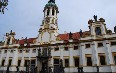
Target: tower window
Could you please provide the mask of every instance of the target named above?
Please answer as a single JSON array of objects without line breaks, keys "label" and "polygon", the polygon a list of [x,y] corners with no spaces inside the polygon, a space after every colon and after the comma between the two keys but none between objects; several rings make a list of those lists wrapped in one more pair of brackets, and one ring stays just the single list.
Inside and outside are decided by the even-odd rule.
[{"label": "tower window", "polygon": [[79,67],[79,58],[75,58],[74,57],[75,67]]},{"label": "tower window", "polygon": [[69,67],[69,59],[65,59],[64,62],[65,60],[65,67]]},{"label": "tower window", "polygon": [[48,8],[47,13],[47,17],[49,15],[50,11]]},{"label": "tower window", "polygon": [[53,7],[52,11],[52,15],[54,15],[55,11]]},{"label": "tower window", "polygon": [[92,66],[92,62],[91,57],[87,57],[87,66]]},{"label": "tower window", "polygon": [[100,64],[102,65],[106,65],[105,56],[99,56],[100,58]]},{"label": "tower window", "polygon": [[3,58],[2,62],[2,66],[4,66],[5,60]]},{"label": "tower window", "polygon": [[7,50],[5,50],[4,53],[7,53]]}]

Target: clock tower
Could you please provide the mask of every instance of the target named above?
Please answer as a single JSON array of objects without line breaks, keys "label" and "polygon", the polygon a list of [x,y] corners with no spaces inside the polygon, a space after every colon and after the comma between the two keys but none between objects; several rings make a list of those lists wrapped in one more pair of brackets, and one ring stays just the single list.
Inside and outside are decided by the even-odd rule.
[{"label": "clock tower", "polygon": [[48,44],[52,42],[55,42],[56,40],[56,38],[58,34],[58,26],[57,19],[58,21],[57,14],[59,13],[57,5],[55,4],[55,0],[49,0],[47,4],[45,6],[43,11],[44,13],[44,18],[42,22],[42,25],[40,25],[39,33],[38,38],[38,42],[41,44]]}]

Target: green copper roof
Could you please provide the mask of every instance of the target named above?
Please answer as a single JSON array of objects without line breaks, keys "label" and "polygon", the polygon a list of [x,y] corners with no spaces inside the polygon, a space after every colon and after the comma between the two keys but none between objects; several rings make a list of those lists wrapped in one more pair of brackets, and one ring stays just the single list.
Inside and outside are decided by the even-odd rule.
[{"label": "green copper roof", "polygon": [[48,7],[52,7],[53,6],[57,8],[57,5],[56,4],[52,2],[48,2],[45,6],[45,8]]}]

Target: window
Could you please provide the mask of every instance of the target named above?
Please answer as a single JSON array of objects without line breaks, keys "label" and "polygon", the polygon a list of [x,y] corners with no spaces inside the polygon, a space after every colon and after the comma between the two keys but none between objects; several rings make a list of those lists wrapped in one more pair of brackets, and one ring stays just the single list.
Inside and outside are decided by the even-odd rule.
[{"label": "window", "polygon": [[90,44],[85,44],[86,48],[90,48]]},{"label": "window", "polygon": [[101,28],[100,27],[96,27],[95,29],[96,35],[101,35]]},{"label": "window", "polygon": [[102,65],[106,65],[105,56],[100,56],[100,64]]},{"label": "window", "polygon": [[79,58],[75,58],[74,57],[75,67],[79,67]]},{"label": "window", "polygon": [[53,7],[52,12],[52,14],[53,16],[55,11]]},{"label": "window", "polygon": [[36,49],[33,49],[33,53],[36,53]]},{"label": "window", "polygon": [[87,66],[92,66],[92,61],[91,57],[87,57]]},{"label": "window", "polygon": [[37,60],[31,60],[31,65],[35,65],[36,61]]},{"label": "window", "polygon": [[116,54],[114,57],[114,63],[116,66]]},{"label": "window", "polygon": [[54,59],[54,64],[59,64],[59,59]]},{"label": "window", "polygon": [[7,50],[5,50],[4,53],[7,53]]},{"label": "window", "polygon": [[27,67],[29,64],[29,60],[25,60],[25,62],[24,66]]},{"label": "window", "polygon": [[19,50],[19,53],[22,53],[22,50]]},{"label": "window", "polygon": [[103,43],[98,43],[98,47],[103,47]]},{"label": "window", "polygon": [[58,51],[59,49],[59,47],[57,47],[53,50]]},{"label": "window", "polygon": [[111,46],[116,45],[116,42],[111,42]]},{"label": "window", "polygon": [[26,50],[26,53],[29,53],[30,50],[28,50],[30,49]]},{"label": "window", "polygon": [[78,46],[74,46],[74,50],[77,50],[78,48]]},{"label": "window", "polygon": [[50,11],[48,8],[47,13],[47,17],[49,15]]},{"label": "window", "polygon": [[11,53],[13,53],[13,50],[11,50]]},{"label": "window", "polygon": [[65,60],[65,67],[69,67],[69,59],[65,59],[64,62]]},{"label": "window", "polygon": [[64,47],[64,50],[67,51],[68,51],[68,47]]},{"label": "window", "polygon": [[18,60],[18,66],[20,66],[21,62],[21,60]]},{"label": "window", "polygon": [[2,66],[4,66],[5,60],[3,58],[2,62]]},{"label": "window", "polygon": [[11,58],[9,61],[9,66],[11,66],[12,60]]}]

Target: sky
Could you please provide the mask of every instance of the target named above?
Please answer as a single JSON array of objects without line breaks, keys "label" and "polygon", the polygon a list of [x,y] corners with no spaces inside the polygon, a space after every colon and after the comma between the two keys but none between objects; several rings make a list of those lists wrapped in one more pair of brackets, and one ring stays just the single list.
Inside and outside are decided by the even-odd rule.
[{"label": "sky", "polygon": [[[93,15],[97,15],[99,20],[101,17],[105,19],[106,27],[111,30],[113,31],[115,25],[116,27],[116,0],[56,0],[56,3],[59,9],[58,20],[59,33],[61,34],[65,32],[79,32],[80,29],[82,29],[82,31],[88,31],[88,21],[89,19],[93,19]],[[37,37],[39,33],[38,32],[39,29],[43,19],[44,15],[43,10],[46,3],[47,5],[48,0],[9,0],[9,5],[7,6],[8,10],[5,10],[5,14],[0,14],[0,41],[3,41],[5,36],[4,37],[5,33],[10,32],[10,30],[13,30],[16,34],[15,38],[17,39],[21,39],[22,37],[26,38],[24,37],[30,38]]]}]

